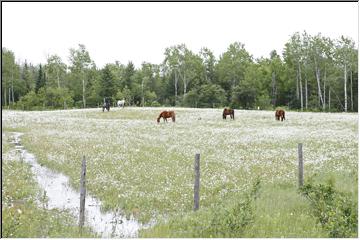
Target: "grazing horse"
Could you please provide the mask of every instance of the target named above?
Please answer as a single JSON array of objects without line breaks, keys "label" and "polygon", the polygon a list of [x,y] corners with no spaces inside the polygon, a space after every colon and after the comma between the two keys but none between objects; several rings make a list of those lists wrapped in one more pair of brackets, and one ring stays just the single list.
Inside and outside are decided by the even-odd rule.
[{"label": "grazing horse", "polygon": [[175,122],[175,112],[173,111],[163,111],[163,113],[162,111],[157,119],[158,124],[160,122],[160,118],[163,118],[164,122],[166,121],[167,123],[167,118],[172,118],[172,121]]},{"label": "grazing horse", "polygon": [[231,119],[235,120],[234,119],[234,110],[230,108],[228,109],[229,108],[225,108],[223,111],[223,119],[226,119],[226,116],[229,115],[230,115]]},{"label": "grazing horse", "polygon": [[102,109],[103,113],[106,108],[108,112],[110,109],[110,101],[106,100],[108,101],[105,101],[102,107]]},{"label": "grazing horse", "polygon": [[122,100],[118,100],[117,103],[118,108],[119,107],[123,107],[124,109],[125,104],[125,100],[124,99]]},{"label": "grazing horse", "polygon": [[281,121],[285,120],[285,111],[281,109],[277,110],[276,110],[275,114],[275,118],[276,120],[280,120],[281,118]]}]

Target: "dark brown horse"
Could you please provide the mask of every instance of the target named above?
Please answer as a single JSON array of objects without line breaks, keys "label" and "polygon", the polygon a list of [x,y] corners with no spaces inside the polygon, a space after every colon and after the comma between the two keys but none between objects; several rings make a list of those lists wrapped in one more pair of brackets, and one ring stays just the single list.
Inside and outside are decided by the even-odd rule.
[{"label": "dark brown horse", "polygon": [[230,115],[231,119],[235,120],[234,119],[234,110],[230,108],[228,109],[229,108],[225,108],[223,111],[223,119],[226,119],[226,116],[229,115]]},{"label": "dark brown horse", "polygon": [[276,120],[280,120],[281,118],[281,121],[285,120],[285,111],[281,109],[277,110],[276,110],[275,114],[275,118]]},{"label": "dark brown horse", "polygon": [[110,110],[110,102],[105,102],[102,107],[102,109],[103,113],[105,109],[108,111]]},{"label": "dark brown horse", "polygon": [[164,122],[166,121],[167,123],[167,118],[172,118],[172,121],[175,122],[175,112],[173,111],[163,111],[163,113],[162,111],[157,119],[158,124],[160,122],[160,118],[163,118]]}]

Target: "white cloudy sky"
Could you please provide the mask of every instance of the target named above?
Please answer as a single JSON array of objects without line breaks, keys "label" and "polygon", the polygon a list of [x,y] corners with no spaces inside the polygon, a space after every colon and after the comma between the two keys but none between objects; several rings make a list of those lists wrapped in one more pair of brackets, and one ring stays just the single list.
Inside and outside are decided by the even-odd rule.
[{"label": "white cloudy sky", "polygon": [[212,50],[216,57],[225,52],[230,43],[237,41],[244,43],[246,48],[255,58],[263,56],[268,57],[270,51],[274,49],[281,53],[285,43],[294,32],[306,30],[310,34],[314,35],[320,32],[325,36],[337,38],[343,35],[352,38],[358,46],[358,10],[359,6],[358,2],[338,3],[274,3],[142,3],[33,3],[13,3],[7,2],[2,4],[2,46],[14,51],[17,61],[26,59],[34,64],[45,63],[48,55],[57,54],[68,64],[69,48],[77,48],[79,43],[84,44],[89,52],[91,57],[99,67],[117,60],[125,64],[131,60],[138,66],[144,61],[155,63],[160,63],[164,58],[165,48],[176,44],[185,43],[188,48],[197,53],[201,47],[206,47]]}]

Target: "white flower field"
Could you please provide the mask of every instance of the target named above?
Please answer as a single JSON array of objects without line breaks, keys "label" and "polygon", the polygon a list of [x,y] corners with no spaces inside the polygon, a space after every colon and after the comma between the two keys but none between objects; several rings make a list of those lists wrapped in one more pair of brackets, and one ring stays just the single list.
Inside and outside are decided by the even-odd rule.
[{"label": "white flower field", "polygon": [[358,161],[358,113],[332,113],[286,112],[286,121],[275,121],[274,111],[257,111],[235,110],[235,120],[222,119],[222,109],[168,108],[176,112],[176,122],[156,122],[157,115],[166,108],[130,108],[111,108],[110,112],[103,112],[99,109],[24,112],[2,110],[2,126],[4,132],[23,132],[22,143],[27,150],[36,156],[40,164],[66,175],[75,189],[79,188],[81,161],[83,154],[87,160],[87,191],[101,201],[105,210],[121,210],[145,223],[153,219],[160,220],[193,210],[194,158],[196,153],[200,153],[200,208],[206,208],[217,204],[230,196],[247,191],[257,178],[261,179],[262,188],[269,190],[272,186],[279,185],[297,189],[298,143],[303,143],[303,150],[305,183],[310,177],[322,180],[332,176],[336,181],[336,187],[342,190],[355,193],[357,189]]}]

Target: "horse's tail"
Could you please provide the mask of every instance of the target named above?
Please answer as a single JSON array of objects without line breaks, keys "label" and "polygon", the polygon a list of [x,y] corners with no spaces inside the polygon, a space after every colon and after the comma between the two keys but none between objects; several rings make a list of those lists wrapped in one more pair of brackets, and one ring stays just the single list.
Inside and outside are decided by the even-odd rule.
[{"label": "horse's tail", "polygon": [[175,112],[173,112],[172,115],[172,121],[175,122]]}]

